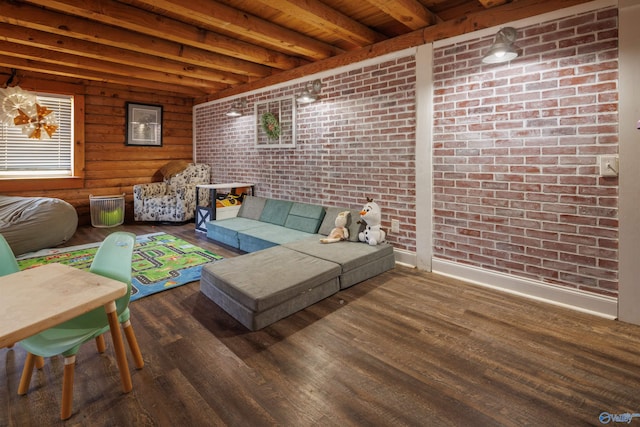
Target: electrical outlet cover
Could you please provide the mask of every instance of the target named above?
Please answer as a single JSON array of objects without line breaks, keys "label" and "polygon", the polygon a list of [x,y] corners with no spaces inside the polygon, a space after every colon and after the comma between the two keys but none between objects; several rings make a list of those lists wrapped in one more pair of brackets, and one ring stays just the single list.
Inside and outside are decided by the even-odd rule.
[{"label": "electrical outlet cover", "polygon": [[600,176],[605,177],[614,177],[618,176],[619,169],[618,168],[618,157],[614,155],[605,155],[600,157]]}]

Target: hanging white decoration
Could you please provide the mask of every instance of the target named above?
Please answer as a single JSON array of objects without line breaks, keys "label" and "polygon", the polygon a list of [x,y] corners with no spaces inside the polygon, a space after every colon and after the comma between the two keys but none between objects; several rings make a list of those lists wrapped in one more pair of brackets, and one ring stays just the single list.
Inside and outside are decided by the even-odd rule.
[{"label": "hanging white decoration", "polygon": [[3,124],[12,125],[14,124],[14,118],[18,115],[20,110],[25,111],[34,107],[37,101],[36,95],[34,93],[22,90],[19,86],[15,86],[4,89],[0,89],[0,120]]},{"label": "hanging white decoration", "polygon": [[51,138],[57,129],[58,125],[52,110],[49,109],[45,106],[41,106],[36,103],[35,106],[29,108],[24,111],[21,109],[18,110],[18,114],[14,119],[14,125],[23,127],[22,132],[30,138],[37,139],[42,139],[43,136],[47,136]]},{"label": "hanging white decoration", "polygon": [[51,138],[59,127],[54,112],[45,106],[42,106],[37,103],[37,97],[34,93],[23,90],[18,86],[3,89],[0,89],[0,122],[7,125],[13,125],[22,127],[22,133],[33,139],[41,139],[45,137]]}]

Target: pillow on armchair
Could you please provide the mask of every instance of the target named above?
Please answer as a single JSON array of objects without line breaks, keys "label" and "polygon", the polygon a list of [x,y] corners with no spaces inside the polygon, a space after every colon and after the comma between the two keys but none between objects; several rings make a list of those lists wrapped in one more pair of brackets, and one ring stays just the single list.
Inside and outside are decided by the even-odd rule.
[{"label": "pillow on armchair", "polygon": [[191,163],[185,160],[174,160],[169,162],[161,168],[160,168],[159,172],[161,173],[165,180],[169,179],[175,175],[185,170]]},{"label": "pillow on armchair", "polygon": [[[165,177],[163,182],[134,185],[134,220],[141,221],[186,222],[194,218],[196,185],[210,183],[211,166],[204,164],[198,164],[188,163],[184,169],[178,172],[175,170],[180,168],[179,161],[167,163],[160,171]],[[201,191],[201,204],[208,204],[209,191]]]}]

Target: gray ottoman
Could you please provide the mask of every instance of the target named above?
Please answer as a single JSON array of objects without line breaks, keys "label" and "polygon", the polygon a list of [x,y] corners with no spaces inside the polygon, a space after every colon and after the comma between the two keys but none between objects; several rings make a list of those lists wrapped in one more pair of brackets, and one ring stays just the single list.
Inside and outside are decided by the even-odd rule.
[{"label": "gray ottoman", "polygon": [[337,292],[340,287],[338,278],[342,270],[338,264],[311,256],[280,246],[270,248],[234,258],[225,259],[203,266],[200,287],[201,292],[250,330],[258,330],[309,306]]}]

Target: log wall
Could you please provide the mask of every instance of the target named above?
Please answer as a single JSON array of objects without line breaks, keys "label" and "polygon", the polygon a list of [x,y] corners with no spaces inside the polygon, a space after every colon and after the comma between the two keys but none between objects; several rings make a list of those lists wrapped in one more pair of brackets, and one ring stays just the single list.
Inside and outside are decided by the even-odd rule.
[{"label": "log wall", "polygon": [[[157,170],[170,160],[177,159],[192,160],[192,112],[193,100],[170,92],[142,92],[128,87],[96,82],[84,82],[60,79],[54,81],[40,78],[39,75],[25,73],[18,82],[23,89],[48,90],[54,93],[56,87],[73,87],[77,94],[85,95],[85,133],[84,137],[85,175],[78,188],[50,189],[34,189],[17,180],[0,180],[0,194],[19,196],[39,196],[60,198],[72,204],[78,212],[80,224],[90,224],[90,208],[89,195],[114,195],[125,194],[126,206],[125,222],[133,222],[132,185],[162,180]],[[163,105],[163,147],[137,147],[125,145],[126,128],[125,123],[126,110],[125,105],[127,101],[145,104]]]}]

